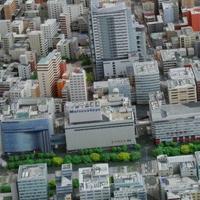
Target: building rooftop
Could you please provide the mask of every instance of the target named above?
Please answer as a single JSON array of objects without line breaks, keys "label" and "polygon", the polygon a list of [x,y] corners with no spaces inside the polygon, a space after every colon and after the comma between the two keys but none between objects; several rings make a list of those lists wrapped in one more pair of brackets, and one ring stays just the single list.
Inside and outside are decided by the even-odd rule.
[{"label": "building rooftop", "polygon": [[92,9],[93,13],[97,13],[101,14],[102,13],[106,13],[115,12],[127,9],[125,2],[119,2],[109,3],[97,1],[94,2],[96,3],[92,3]]},{"label": "building rooftop", "polygon": [[34,179],[38,179],[43,178],[47,179],[47,164],[34,164],[32,165],[23,165],[19,166],[18,175],[18,181],[29,180]]},{"label": "building rooftop", "polygon": [[137,172],[131,172],[127,173],[118,173],[113,175],[113,178],[114,184],[121,184],[119,185],[128,184],[134,184],[138,186],[139,185],[143,186],[144,184],[143,178],[142,178],[141,174],[140,174]]},{"label": "building rooftop", "polygon": [[183,79],[176,79],[178,80],[173,79],[167,80],[168,91],[169,90],[177,89],[179,88],[183,88],[196,87],[196,85],[194,79],[190,78],[187,78]]},{"label": "building rooftop", "polygon": [[197,118],[200,114],[200,103],[198,102],[193,103],[192,101],[192,103],[182,104],[171,104],[161,105],[155,109],[151,110],[151,115],[152,121],[163,121],[181,119],[191,117]]},{"label": "building rooftop", "polygon": [[164,93],[159,91],[155,91],[157,92],[153,92],[149,94],[149,103],[150,109],[154,110],[155,109],[159,107],[161,105],[162,105],[166,104],[165,97],[164,98]]},{"label": "building rooftop", "polygon": [[178,49],[174,49],[160,50],[161,60],[165,62],[165,61],[169,61],[176,60],[176,54],[179,54],[181,56],[186,56],[186,49],[184,48],[180,48]]},{"label": "building rooftop", "polygon": [[95,164],[91,167],[85,168],[79,168],[79,185],[80,183],[79,189],[81,193],[81,191],[94,190],[99,190],[105,187],[110,187],[109,178],[109,169],[108,164]]},{"label": "building rooftop", "polygon": [[93,84],[94,90],[100,89],[103,88],[108,88],[108,81],[95,81]]},{"label": "building rooftop", "polygon": [[42,57],[39,61],[37,65],[47,65],[54,59],[58,56],[60,56],[60,54],[56,49],[54,50],[47,55],[46,57]]},{"label": "building rooftop", "polygon": [[192,68],[196,81],[200,81],[200,60],[193,60]]},{"label": "building rooftop", "polygon": [[[87,122],[88,123],[97,122],[115,121],[134,120],[133,107],[129,106],[128,102],[124,102],[124,105],[113,106],[109,106],[107,101],[107,105],[101,105],[101,101],[97,100],[96,101],[92,101],[84,102],[73,103],[71,102],[66,104],[66,108],[68,113],[69,113],[69,122],[78,123],[83,123]],[[81,117],[83,117],[82,115],[84,114],[84,118]],[[87,120],[90,119],[89,121]],[[67,120],[66,123],[68,122]]]},{"label": "building rooftop", "polygon": [[14,120],[35,119],[44,118],[49,118],[49,117],[54,115],[55,110],[54,99],[52,98],[22,98],[24,99],[19,99],[15,102],[14,102],[5,109],[1,117],[2,122],[3,121]]},{"label": "building rooftop", "polygon": [[181,177],[178,175],[172,175],[174,176],[164,177],[160,177],[160,182],[161,186],[166,192],[171,193],[175,195],[180,195],[190,193],[191,195],[192,191],[200,191],[200,186],[198,182],[188,177]]},{"label": "building rooftop", "polygon": [[158,64],[157,61],[147,61],[145,62],[134,62],[133,65],[134,75],[137,76],[144,75],[159,74]]},{"label": "building rooftop", "polygon": [[178,68],[169,69],[168,75],[169,73],[169,78],[172,79],[176,80],[179,79],[194,79],[194,74],[191,68],[182,67]]},{"label": "building rooftop", "polygon": [[14,0],[7,0],[4,4],[4,6],[6,6],[12,4]]}]

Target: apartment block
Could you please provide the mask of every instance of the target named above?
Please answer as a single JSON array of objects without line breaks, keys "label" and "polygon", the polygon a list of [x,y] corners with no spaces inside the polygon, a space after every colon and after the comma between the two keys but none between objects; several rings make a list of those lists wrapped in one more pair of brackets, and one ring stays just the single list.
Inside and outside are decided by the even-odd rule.
[{"label": "apartment block", "polygon": [[42,97],[49,97],[56,96],[57,93],[56,88],[56,81],[58,80],[60,76],[60,72],[61,56],[59,52],[56,51],[58,50],[54,50],[47,55],[49,56],[43,57],[41,58],[37,65],[37,71],[40,89],[40,93]]},{"label": "apartment block", "polygon": [[191,68],[177,68],[175,69],[170,69],[169,71],[169,75],[170,79],[167,82],[168,99],[170,104],[187,103],[191,102],[195,102],[197,101],[196,82],[195,84],[194,76],[193,72]]},{"label": "apartment block", "polygon": [[84,70],[80,68],[75,68],[70,74],[69,79],[70,83],[69,88],[70,96],[70,100],[73,102],[78,102],[87,101],[88,98],[87,91],[86,73],[85,70]]}]

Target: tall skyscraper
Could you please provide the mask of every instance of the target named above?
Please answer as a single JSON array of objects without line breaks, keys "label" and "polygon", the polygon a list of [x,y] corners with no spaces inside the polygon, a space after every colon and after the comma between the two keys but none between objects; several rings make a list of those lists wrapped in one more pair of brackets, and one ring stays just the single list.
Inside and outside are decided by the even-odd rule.
[{"label": "tall skyscraper", "polygon": [[47,40],[48,48],[52,48],[53,46],[53,37],[56,35],[57,31],[57,24],[56,19],[50,19],[46,20],[44,24],[41,24],[40,28],[44,35],[44,38]]},{"label": "tall skyscraper", "polygon": [[61,62],[61,56],[59,52],[56,51],[58,50],[54,50],[48,54],[48,56],[41,58],[37,65],[38,80],[39,80],[40,93],[42,97],[47,97],[56,96],[56,82],[59,78],[60,73],[59,68],[59,66]]},{"label": "tall skyscraper", "polygon": [[136,29],[133,22],[131,14],[131,10],[124,2],[112,3],[106,3],[102,5],[97,1],[93,0],[91,1],[90,18],[90,40],[92,53],[93,61],[95,61],[96,67],[95,72],[97,81],[103,78],[103,61],[109,60],[124,59],[128,58],[128,54],[132,53],[137,51],[136,38]]},{"label": "tall skyscraper", "polygon": [[30,31],[32,32],[28,33],[28,36],[31,50],[36,52],[37,56],[46,56],[48,51],[47,41],[45,40],[44,35],[42,31]]},{"label": "tall skyscraper", "polygon": [[72,102],[88,101],[87,100],[87,92],[86,75],[85,70],[79,68],[75,68],[73,72],[70,75],[70,84],[69,88],[70,92],[70,98]]}]

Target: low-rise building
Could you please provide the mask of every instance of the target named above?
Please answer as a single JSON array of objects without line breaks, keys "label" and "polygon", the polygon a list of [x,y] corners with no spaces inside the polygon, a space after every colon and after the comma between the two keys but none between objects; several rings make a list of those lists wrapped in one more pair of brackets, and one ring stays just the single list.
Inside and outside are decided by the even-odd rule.
[{"label": "low-rise building", "polygon": [[199,126],[200,121],[199,117],[200,111],[200,105],[198,102],[196,103],[179,104],[173,105],[175,104],[169,104],[165,105],[155,104],[150,110],[150,116],[152,132],[154,138],[156,143],[158,143],[166,141],[177,141],[181,142],[188,141],[192,141],[197,139],[200,138],[200,133],[199,135],[200,128],[200,124]]},{"label": "low-rise building", "polygon": [[114,200],[118,199],[123,199],[125,198],[130,199],[134,197],[141,200],[147,200],[147,192],[145,186],[144,180],[142,176],[142,175],[137,172],[127,172],[129,173],[115,174],[113,176],[113,192]]},{"label": "low-rise building", "polygon": [[58,176],[58,172],[56,175],[56,194],[57,200],[61,200],[65,199],[66,196],[72,194],[72,164],[63,164],[61,167],[61,171]]},{"label": "low-rise building", "polygon": [[23,165],[19,166],[17,181],[17,185],[19,198],[20,200],[35,199],[33,200],[39,199],[44,200],[48,199],[48,189],[47,164],[36,164],[32,165]]},{"label": "low-rise building", "polygon": [[109,169],[108,164],[96,164],[91,167],[83,168],[79,168],[79,186],[80,196],[80,200],[89,200],[87,199],[94,200],[105,200],[110,199],[110,190],[109,173]]},{"label": "low-rise building", "polygon": [[14,103],[9,106],[4,107],[3,112],[1,116],[1,121],[0,125],[2,138],[2,142],[3,152],[7,153],[28,152],[36,150],[44,152],[51,152],[51,145],[50,138],[54,133],[53,123],[54,115],[56,111],[55,106],[54,99],[50,98],[51,99],[41,98],[24,98],[18,100],[17,103]]},{"label": "low-rise building", "polygon": [[112,101],[112,103],[115,103],[115,106],[109,106],[108,103],[101,107],[100,101],[95,101],[71,103],[66,104],[66,108],[67,118],[65,122],[65,130],[67,150],[76,150],[88,148],[103,147],[107,147],[123,145],[129,145],[135,143],[135,114],[133,109],[125,99],[124,102],[119,102],[124,105],[116,105],[116,102]]},{"label": "low-rise building", "polygon": [[197,180],[196,182],[195,180],[188,177],[181,177],[178,175],[173,175],[175,176],[164,177],[160,177],[160,184],[161,200],[170,200],[175,199],[179,200],[186,199],[193,199],[197,200],[199,195],[200,195],[200,186]]}]

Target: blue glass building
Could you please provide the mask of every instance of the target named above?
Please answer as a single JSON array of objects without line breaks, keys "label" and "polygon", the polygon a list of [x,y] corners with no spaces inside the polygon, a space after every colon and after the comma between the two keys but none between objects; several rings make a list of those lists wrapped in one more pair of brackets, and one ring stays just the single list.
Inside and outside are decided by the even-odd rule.
[{"label": "blue glass building", "polygon": [[26,119],[20,120],[16,119],[3,121],[1,123],[1,130],[2,142],[3,152],[6,153],[10,153],[25,152],[32,151],[36,150],[44,152],[48,152],[52,150],[51,149],[50,137],[53,133],[53,124],[52,119],[47,117],[48,118]]}]

